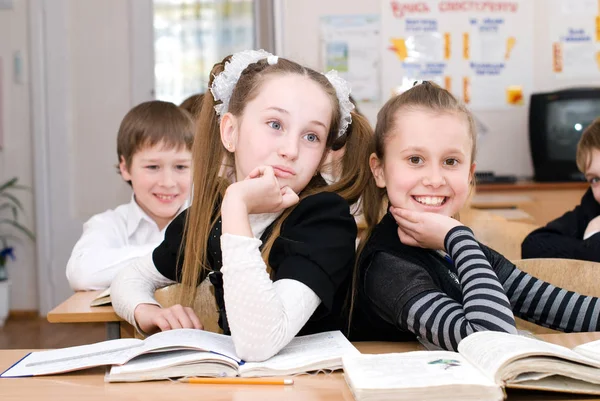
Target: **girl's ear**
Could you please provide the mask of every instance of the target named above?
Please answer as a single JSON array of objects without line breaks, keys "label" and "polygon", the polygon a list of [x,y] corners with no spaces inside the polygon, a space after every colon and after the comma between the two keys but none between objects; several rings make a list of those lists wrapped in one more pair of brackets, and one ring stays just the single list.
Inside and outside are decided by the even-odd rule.
[{"label": "girl's ear", "polygon": [[237,119],[233,114],[229,113],[225,113],[221,118],[220,127],[220,133],[223,146],[231,153],[235,152],[236,145],[237,139],[238,123]]},{"label": "girl's ear", "polygon": [[131,181],[131,175],[129,171],[124,157],[120,156],[119,170],[120,170],[121,175],[125,181]]},{"label": "girl's ear", "polygon": [[476,168],[476,164],[474,161],[471,165],[469,172],[469,183],[472,187],[475,183],[475,176],[474,176]]},{"label": "girl's ear", "polygon": [[379,159],[375,153],[372,153],[369,158],[369,164],[370,168],[375,180],[377,187],[382,188],[386,187],[384,170],[383,167],[383,162]]}]

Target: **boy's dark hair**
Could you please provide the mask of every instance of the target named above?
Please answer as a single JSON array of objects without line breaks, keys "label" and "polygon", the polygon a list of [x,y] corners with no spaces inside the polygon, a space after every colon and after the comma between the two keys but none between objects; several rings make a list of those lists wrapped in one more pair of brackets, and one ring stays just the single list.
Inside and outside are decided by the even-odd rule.
[{"label": "boy's dark hair", "polygon": [[600,150],[600,118],[596,118],[584,131],[577,146],[576,159],[577,166],[580,171],[585,174],[591,163],[591,154],[594,149]]},{"label": "boy's dark hair", "polygon": [[182,102],[179,106],[180,108],[184,109],[189,112],[191,116],[195,119],[196,118],[201,107],[204,96],[204,93],[199,94],[191,95]]},{"label": "boy's dark hair", "polygon": [[[194,137],[194,122],[188,112],[169,102],[155,100],[142,103],[131,109],[122,120],[117,137],[117,153],[119,164],[123,158],[129,170],[134,154],[145,148],[161,144],[167,149],[186,149],[191,151]],[[120,172],[117,163],[117,170]]]}]

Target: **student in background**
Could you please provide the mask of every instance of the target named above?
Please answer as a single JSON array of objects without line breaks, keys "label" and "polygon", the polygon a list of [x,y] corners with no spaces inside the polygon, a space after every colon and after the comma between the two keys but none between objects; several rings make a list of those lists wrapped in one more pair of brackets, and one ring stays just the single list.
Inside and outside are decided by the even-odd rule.
[{"label": "student in background", "polygon": [[75,245],[67,265],[66,274],[71,287],[75,290],[94,290],[108,288],[118,272],[136,258],[149,253],[163,240],[166,227],[173,218],[187,206],[191,182],[191,149],[194,133],[194,124],[189,114],[172,103],[160,101],[149,101],[136,106],[126,114],[120,126],[117,139],[118,172],[133,189],[131,201],[116,208],[93,216],[83,225],[83,234]]},{"label": "student in background", "polygon": [[586,260],[600,262],[600,117],[587,127],[578,144],[576,159],[578,168],[584,175],[590,186],[582,198],[581,203],[571,211],[552,221],[545,226],[530,233],[522,243],[522,258],[560,258]]},{"label": "student in background", "polygon": [[199,94],[191,95],[182,102],[179,107],[184,109],[184,110],[188,111],[195,121],[201,108],[203,99],[205,95],[201,93]]},{"label": "student in background", "polygon": [[[358,291],[355,297],[351,340],[409,340],[417,336],[446,349],[455,350],[461,339],[476,331],[489,330],[516,333],[514,315],[554,329],[566,331],[597,331],[600,327],[600,303],[597,298],[587,297],[555,287],[521,271],[501,255],[477,241],[470,229],[453,218],[465,204],[471,190],[475,168],[476,138],[474,121],[470,112],[447,91],[434,84],[425,82],[388,101],[379,112],[370,162],[373,177],[363,197],[364,214],[371,231],[359,257]],[[389,200],[389,210],[380,220],[382,209]]]},{"label": "student in background", "polygon": [[[201,328],[202,324],[191,308],[197,285],[208,276],[215,288],[215,295],[220,314],[219,325],[226,334],[231,334],[238,357],[248,361],[264,360],[275,354],[295,336],[343,328],[347,323],[342,309],[348,294],[354,261],[357,229],[348,207],[358,199],[368,176],[366,140],[372,135],[368,122],[352,112],[348,84],[333,71],[326,75],[262,51],[244,51],[227,58],[215,65],[210,75],[211,92],[206,94],[198,120],[198,129],[193,151],[194,169],[192,206],[169,226],[163,243],[150,255],[138,259],[115,279],[111,287],[113,305],[117,313],[145,333],[180,328]],[[356,163],[348,164],[336,184],[328,185],[319,173],[327,151],[340,143],[357,152],[345,154]],[[179,305],[162,309],[153,298],[154,289],[179,281],[182,285]],[[224,159],[232,171],[231,182],[219,174]]]}]

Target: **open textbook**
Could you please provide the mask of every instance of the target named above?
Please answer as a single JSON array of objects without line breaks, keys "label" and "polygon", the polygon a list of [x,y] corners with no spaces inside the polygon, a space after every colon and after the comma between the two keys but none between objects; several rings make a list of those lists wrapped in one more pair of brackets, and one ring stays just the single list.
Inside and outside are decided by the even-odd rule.
[{"label": "open textbook", "polygon": [[217,377],[242,376],[247,377],[270,376],[279,376],[317,370],[332,370],[341,369],[342,355],[359,354],[358,350],[338,331],[296,337],[274,357],[262,362],[244,362],[237,357],[231,337],[225,335],[191,329],[180,329],[157,333],[145,339],[118,339],[82,346],[30,353],[2,374],[1,378],[35,376],[61,373],[105,365],[113,365],[105,377],[108,382],[158,380],[176,377],[195,376],[213,376]]},{"label": "open textbook", "polygon": [[90,304],[91,307],[98,306],[103,306],[111,304],[110,287],[103,291],[94,298]]},{"label": "open textbook", "polygon": [[600,340],[584,344],[571,349],[532,338],[497,332],[486,331],[472,334],[460,342],[458,352],[442,351],[420,351],[373,355],[348,355],[343,357],[343,366],[346,380],[357,401],[368,400],[410,400],[417,399],[440,400],[503,400],[504,394],[503,387],[587,394],[600,394]]}]

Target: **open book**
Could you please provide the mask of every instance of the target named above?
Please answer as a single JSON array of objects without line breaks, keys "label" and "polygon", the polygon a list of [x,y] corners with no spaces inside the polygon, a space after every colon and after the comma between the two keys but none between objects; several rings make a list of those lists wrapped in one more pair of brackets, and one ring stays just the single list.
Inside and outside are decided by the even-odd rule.
[{"label": "open book", "polygon": [[410,400],[417,399],[440,400],[502,400],[504,396],[503,387],[587,394],[600,394],[600,340],[587,343],[571,349],[531,338],[504,333],[487,331],[472,334],[460,342],[458,352],[442,351],[421,351],[374,355],[348,355],[343,357],[343,366],[346,380],[357,401],[366,400]]},{"label": "open book", "polygon": [[274,357],[262,362],[243,362],[237,356],[230,336],[192,329],[180,329],[157,333],[145,339],[118,339],[82,346],[30,353],[2,374],[1,378],[35,376],[61,373],[105,365],[113,365],[104,380],[108,382],[158,380],[175,377],[196,376],[242,376],[247,377],[270,376],[280,376],[316,370],[332,370],[341,369],[342,355],[359,354],[358,350],[338,331],[296,337]]},{"label": "open book", "polygon": [[91,307],[98,306],[103,306],[111,304],[110,289],[110,287],[109,287],[94,298],[90,304]]}]

